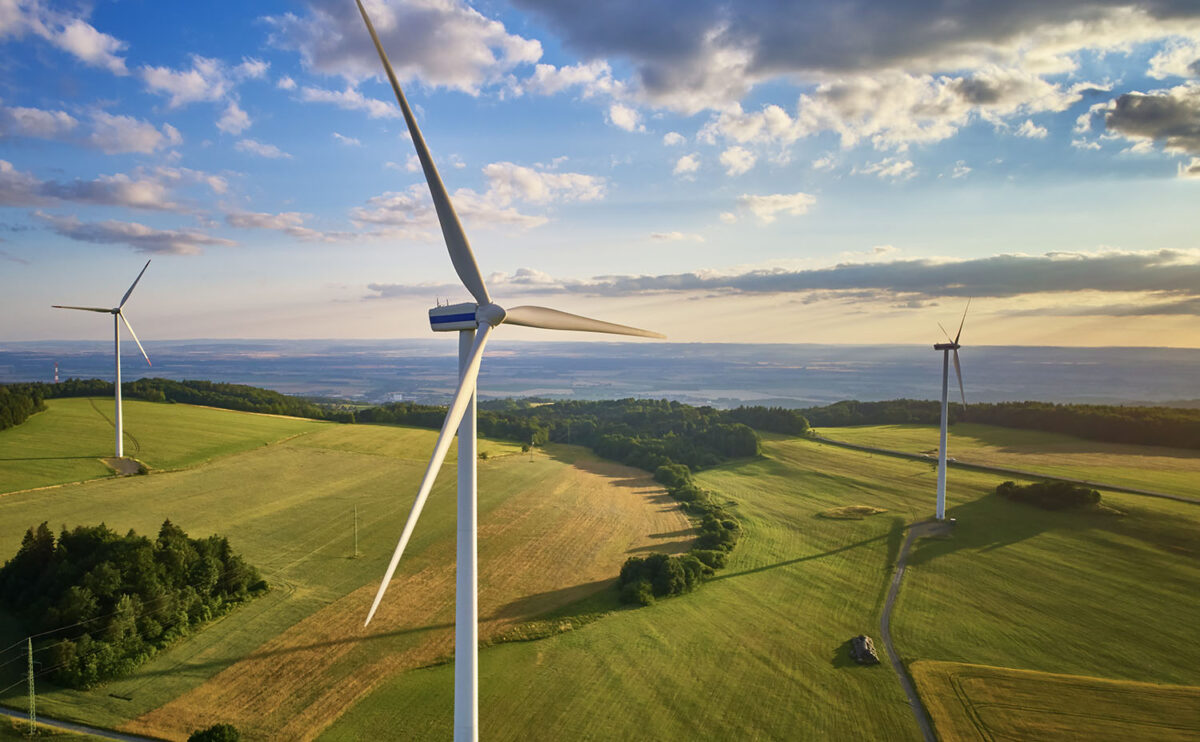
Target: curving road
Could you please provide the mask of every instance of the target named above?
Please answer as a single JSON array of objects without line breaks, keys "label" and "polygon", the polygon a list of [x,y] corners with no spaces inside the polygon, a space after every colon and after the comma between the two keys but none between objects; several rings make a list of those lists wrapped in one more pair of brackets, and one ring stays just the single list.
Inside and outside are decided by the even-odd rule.
[{"label": "curving road", "polygon": [[[156,738],[126,734],[106,729],[98,728],[76,723],[45,718],[39,715],[37,719],[38,724],[54,728],[105,739],[118,740],[122,742],[162,742]],[[0,716],[5,716],[22,721],[26,721],[28,717],[27,712],[18,711],[7,707],[0,706]]]},{"label": "curving road", "polygon": [[950,527],[946,522],[926,521],[912,525],[899,554],[896,567],[886,599],[880,625],[881,637],[893,668],[907,697],[912,710],[926,742],[936,742],[936,737],[929,722],[929,717],[910,678],[901,661],[893,643],[890,632],[890,621],[893,608],[905,570],[910,547],[916,538],[937,535],[947,532]]}]

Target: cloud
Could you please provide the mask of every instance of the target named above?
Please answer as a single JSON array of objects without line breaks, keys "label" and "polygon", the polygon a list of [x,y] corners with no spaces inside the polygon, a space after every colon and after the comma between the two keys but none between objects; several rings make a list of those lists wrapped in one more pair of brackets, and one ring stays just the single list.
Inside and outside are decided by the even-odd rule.
[{"label": "cloud", "polygon": [[[578,173],[537,170],[509,162],[496,162],[482,168],[489,188],[482,194],[466,188],[457,190],[452,197],[456,211],[463,221],[486,226],[513,226],[526,229],[548,223],[548,217],[521,213],[512,205],[518,202],[541,205],[599,200],[605,196],[606,181],[601,177]],[[417,184],[404,191],[387,192],[369,199],[365,206],[352,210],[352,219],[357,223],[409,227],[431,227],[438,224],[426,186]]]},{"label": "cloud", "polygon": [[911,160],[896,158],[886,158],[880,161],[869,164],[861,168],[854,168],[851,174],[873,174],[881,179],[902,180],[909,180],[917,174],[914,164]]},{"label": "cloud", "polygon": [[179,131],[169,124],[164,124],[160,129],[148,122],[128,116],[97,112],[92,115],[92,132],[85,143],[108,154],[133,153],[149,154],[161,149],[177,146],[183,141]]},{"label": "cloud", "polygon": [[205,185],[217,193],[223,193],[227,185],[223,179],[200,171],[170,168],[140,169],[132,175],[124,174],[103,175],[91,180],[76,179],[68,182],[44,181],[29,173],[16,170],[9,162],[0,159],[0,206],[35,206],[69,203],[164,211],[188,211],[185,207],[173,200],[172,190],[182,185],[197,183]]},{"label": "cloud", "polygon": [[341,91],[337,91],[306,86],[300,89],[300,100],[306,102],[329,103],[345,110],[353,110],[365,112],[369,118],[396,118],[401,116],[400,109],[393,103],[365,96],[354,87],[349,86]]},{"label": "cloud", "polygon": [[73,240],[98,244],[123,244],[143,253],[158,254],[193,255],[202,253],[205,246],[234,246],[235,242],[211,236],[197,230],[159,230],[134,222],[109,221],[86,223],[73,216],[59,216],[37,211],[33,215],[59,235]]},{"label": "cloud", "polygon": [[278,231],[298,240],[308,242],[334,242],[352,238],[354,233],[339,233],[323,232],[306,227],[304,223],[312,215],[295,212],[270,213],[237,212],[226,215],[226,223],[234,227],[244,229],[262,229]]},{"label": "cloud", "polygon": [[1105,117],[1107,130],[1131,140],[1150,140],[1163,143],[1166,151],[1200,155],[1200,83],[1187,83],[1170,89],[1148,93],[1130,92],[1117,97],[1112,103]]},{"label": "cloud", "polygon": [[1048,131],[1045,127],[1034,124],[1031,119],[1026,119],[1016,131],[1015,133],[1019,136],[1027,138],[1039,139],[1043,139],[1047,137]]},{"label": "cloud", "polygon": [[219,60],[192,54],[190,69],[178,70],[167,67],[142,66],[138,72],[150,91],[169,97],[168,105],[173,109],[195,102],[206,101],[212,102],[222,100],[231,89],[232,83],[228,76],[226,66]]},{"label": "cloud", "polygon": [[676,231],[670,232],[651,232],[650,239],[657,241],[667,241],[671,242],[678,241],[686,241],[705,242],[703,235],[692,233],[685,233]]},{"label": "cloud", "polygon": [[952,3],[921,3],[863,0],[854,4],[813,2],[791,5],[785,13],[773,0],[744,0],[733,6],[719,0],[634,4],[627,2],[591,3],[557,0],[515,0],[516,6],[539,13],[570,49],[588,59],[620,60],[634,69],[635,83],[650,101],[690,114],[705,108],[719,109],[740,100],[754,86],[768,80],[785,79],[819,82],[902,69],[919,75],[982,69],[989,66],[1019,68],[1040,76],[1074,71],[1081,50],[1125,51],[1134,44],[1179,36],[1197,36],[1197,7],[1187,0],[1061,0],[1051,3],[996,3],[989,0],[963,0]]},{"label": "cloud", "polygon": [[126,43],[112,36],[99,31],[81,17],[70,13],[51,9],[36,0],[4,0],[0,5],[0,42],[7,38],[21,39],[29,35],[40,38],[88,65],[105,69],[117,75],[128,75],[124,58],[118,55],[128,47]]},{"label": "cloud", "polygon": [[362,142],[356,138],[345,136],[337,132],[333,132],[332,136],[334,140],[341,144],[348,146],[361,146]]},{"label": "cloud", "polygon": [[752,169],[756,161],[756,156],[748,150],[739,146],[734,146],[724,151],[719,158],[722,165],[726,167],[726,174],[730,176],[735,176],[743,174]]},{"label": "cloud", "polygon": [[252,123],[247,113],[240,107],[236,101],[230,101],[221,117],[217,122],[216,126],[220,131],[234,135],[239,134],[250,126]]},{"label": "cloud", "polygon": [[276,87],[283,90],[295,90],[298,84],[289,76],[282,76],[276,84]]},{"label": "cloud", "polygon": [[[504,74],[520,65],[536,63],[543,53],[540,42],[509,33],[501,22],[487,18],[459,0],[412,0],[403,4],[376,0],[364,3],[401,82],[418,77],[428,84],[458,89],[474,94],[485,84],[501,80]],[[297,51],[308,69],[322,74],[339,75],[356,82],[368,77],[382,77],[381,66],[358,14],[338,0],[310,0],[301,14],[290,13],[266,18],[272,29],[270,39],[275,46]]]},{"label": "cloud", "polygon": [[1188,164],[1179,163],[1178,168],[1178,176],[1188,178],[1200,178],[1200,157],[1193,157]]},{"label": "cloud", "polygon": [[962,178],[969,174],[973,169],[967,166],[964,160],[958,160],[956,162],[951,175],[952,178],[957,179]]},{"label": "cloud", "polygon": [[264,143],[251,139],[241,139],[235,145],[235,149],[242,152],[270,159],[291,159],[292,155],[281,150],[275,145]]},{"label": "cloud", "polygon": [[623,84],[614,79],[609,64],[601,59],[575,65],[558,67],[548,64],[536,64],[533,74],[514,85],[514,93],[519,94],[553,95],[568,90],[579,89],[584,99],[600,96],[617,96],[623,92]]},{"label": "cloud", "polygon": [[693,153],[679,157],[672,171],[674,175],[687,175],[696,172],[699,168],[699,157],[697,153]]},{"label": "cloud", "polygon": [[21,136],[55,140],[64,138],[75,130],[79,124],[78,120],[63,111],[54,111],[24,107],[0,107],[0,136]]},{"label": "cloud", "polygon": [[664,135],[662,142],[664,146],[679,146],[685,144],[687,140],[684,136],[677,132],[671,131]]},{"label": "cloud", "polygon": [[1152,57],[1149,61],[1148,76],[1155,79],[1163,79],[1167,77],[1200,77],[1200,40],[1175,39],[1167,43],[1164,48]]},{"label": "cloud", "polygon": [[810,206],[816,202],[815,197],[806,193],[799,192],[792,194],[757,195],[745,194],[737,198],[737,206],[739,210],[750,212],[763,223],[772,223],[779,214],[784,214],[796,216],[805,214]]},{"label": "cloud", "polygon": [[640,124],[640,115],[637,110],[620,103],[613,103],[608,110],[607,119],[613,125],[624,130],[632,132],[645,130],[644,126]]}]

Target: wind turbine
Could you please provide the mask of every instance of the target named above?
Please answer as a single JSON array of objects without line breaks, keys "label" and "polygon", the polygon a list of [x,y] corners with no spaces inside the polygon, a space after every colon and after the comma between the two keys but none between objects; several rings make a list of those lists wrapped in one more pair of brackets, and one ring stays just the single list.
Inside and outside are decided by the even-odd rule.
[{"label": "wind turbine", "polygon": [[945,517],[948,411],[948,370],[950,357],[952,353],[964,408],[966,403],[958,351],[961,346],[959,342],[970,300],[968,301],[957,333],[953,340],[939,322],[939,327],[950,342],[934,344],[933,349],[943,351],[943,363],[939,452],[938,457],[937,484],[936,519],[942,521]]},{"label": "wind turbine", "polygon": [[459,332],[459,382],[408,518],[365,622],[372,620],[407,544],[457,429],[458,449],[455,650],[454,735],[455,742],[475,742],[478,738],[478,640],[476,494],[476,384],[484,347],[492,331],[502,323],[556,330],[567,330],[662,338],[661,334],[537,306],[499,307],[490,297],[465,234],[390,63],[361,0],[355,0],[397,98],[425,176],[454,269],[475,302],[436,307],[428,311],[432,330]]},{"label": "wind turbine", "polygon": [[120,323],[124,323],[149,365],[150,361],[136,334],[123,313],[123,308],[151,261],[149,259],[143,268],[120,301],[117,307],[109,309],[105,308],[53,305],[54,308],[59,308],[113,314],[114,320],[115,391],[115,458],[123,458],[123,435],[121,379],[120,340],[119,332]]}]

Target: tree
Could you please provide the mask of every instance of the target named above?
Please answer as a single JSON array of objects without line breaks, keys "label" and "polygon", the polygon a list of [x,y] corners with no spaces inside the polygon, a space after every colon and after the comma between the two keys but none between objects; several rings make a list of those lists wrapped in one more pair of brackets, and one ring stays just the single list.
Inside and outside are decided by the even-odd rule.
[{"label": "tree", "polygon": [[237,729],[233,725],[225,723],[217,723],[205,729],[194,731],[188,738],[187,742],[239,742],[240,738],[240,734]]}]

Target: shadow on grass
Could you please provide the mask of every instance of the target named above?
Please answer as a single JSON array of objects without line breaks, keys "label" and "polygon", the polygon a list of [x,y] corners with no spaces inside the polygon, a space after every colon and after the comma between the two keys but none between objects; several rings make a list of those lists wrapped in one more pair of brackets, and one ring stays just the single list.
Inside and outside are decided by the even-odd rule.
[{"label": "shadow on grass", "polygon": [[[564,618],[586,612],[594,612],[593,599],[615,584],[616,574],[612,579],[599,580],[521,597],[497,608],[494,612],[487,616],[487,620],[508,619],[518,619],[529,620],[551,618]],[[612,589],[613,597],[614,604],[616,599],[616,592]]]},{"label": "shadow on grass", "polygon": [[91,455],[75,456],[53,456],[31,457],[0,457],[0,461],[34,461],[57,460],[94,460],[109,456],[108,452]]},{"label": "shadow on grass", "polygon": [[866,545],[893,537],[891,532],[826,551],[745,570],[740,572],[723,574],[710,578],[707,582],[714,582],[758,573],[809,561],[828,557],[862,547]]},{"label": "shadow on grass", "polygon": [[1200,517],[1161,513],[1144,506],[1122,504],[1122,515],[1095,509],[1056,511],[1044,510],[1031,505],[1008,501],[993,492],[970,502],[947,509],[947,516],[958,520],[950,536],[943,538],[923,538],[914,544],[908,563],[915,566],[963,549],[985,552],[1013,545],[1047,532],[1105,532],[1138,540],[1154,548],[1173,555],[1200,559]]}]

